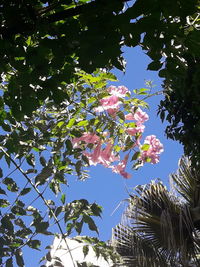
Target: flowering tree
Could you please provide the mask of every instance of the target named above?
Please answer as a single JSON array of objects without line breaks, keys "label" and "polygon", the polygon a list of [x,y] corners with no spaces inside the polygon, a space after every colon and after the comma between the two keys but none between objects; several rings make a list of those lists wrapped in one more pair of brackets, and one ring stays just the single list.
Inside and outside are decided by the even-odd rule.
[{"label": "flowering tree", "polygon": [[[154,164],[159,161],[159,155],[163,150],[163,146],[154,135],[148,136],[143,140],[144,124],[148,119],[148,115],[142,109],[148,106],[145,102],[134,95],[124,86],[107,86],[108,81],[116,81],[115,75],[102,71],[97,71],[93,75],[82,72],[77,72],[76,78],[72,84],[65,84],[64,93],[68,94],[68,98],[57,104],[47,97],[45,104],[38,109],[30,116],[25,115],[20,122],[16,121],[12,113],[7,107],[3,97],[1,98],[4,108],[0,149],[0,156],[4,167],[0,169],[1,180],[0,193],[3,197],[0,199],[1,215],[0,239],[1,243],[0,250],[0,264],[8,266],[16,265],[24,266],[23,249],[26,245],[33,249],[39,249],[41,245],[40,235],[50,235],[59,232],[64,240],[66,235],[68,236],[73,232],[81,233],[84,224],[88,225],[89,229],[98,233],[98,229],[92,217],[100,216],[102,209],[97,203],[89,203],[86,199],[75,200],[69,203],[66,202],[65,187],[67,183],[67,178],[72,175],[77,175],[79,179],[86,179],[88,175],[87,170],[90,165],[101,164],[126,178],[130,178],[130,174],[125,170],[129,159],[133,164],[132,168],[137,168],[148,162]],[[102,243],[95,239],[94,248],[101,252]],[[148,95],[148,89],[135,90],[135,93]],[[47,253],[46,260],[51,259]],[[20,175],[21,179],[16,179]]]},{"label": "flowering tree", "polygon": [[[144,131],[145,127],[143,123],[149,119],[147,113],[141,110],[140,105],[145,105],[145,103],[143,102],[132,105],[132,101],[136,101],[136,98],[131,99],[131,92],[124,86],[109,86],[105,92],[107,95],[99,99],[97,107],[93,108],[95,112],[101,113],[100,118],[106,116],[109,124],[111,118],[114,122],[115,126],[107,131],[99,132],[99,134],[89,132],[84,132],[82,136],[72,140],[74,147],[81,147],[85,148],[89,147],[92,152],[82,151],[88,162],[89,165],[94,165],[101,164],[107,168],[111,168],[113,172],[121,174],[125,178],[130,178],[131,176],[125,170],[129,158],[129,154],[133,151],[132,161],[137,159],[137,161],[134,165],[135,168],[141,166],[146,162],[149,162],[154,164],[159,161],[159,155],[163,150],[163,146],[157,138],[153,135],[145,137],[144,144],[141,144],[142,134]],[[120,159],[119,151],[125,152],[128,151],[123,160]],[[115,161],[119,161],[118,165],[112,165]],[[118,130],[117,135],[114,135],[113,131]],[[129,100],[124,99],[127,96]],[[126,122],[128,121],[134,121],[132,122]]]}]

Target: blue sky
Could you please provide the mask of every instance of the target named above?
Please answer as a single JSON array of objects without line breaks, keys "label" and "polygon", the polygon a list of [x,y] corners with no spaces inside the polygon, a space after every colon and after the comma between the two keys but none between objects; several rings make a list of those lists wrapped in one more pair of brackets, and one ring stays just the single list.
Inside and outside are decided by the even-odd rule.
[{"label": "blue sky", "polygon": [[[154,96],[154,97],[147,99],[151,110],[147,111],[150,117],[149,121],[145,123],[146,127],[144,136],[153,134],[157,136],[164,145],[164,151],[161,155],[160,161],[157,165],[146,164],[138,171],[129,170],[133,178],[127,180],[119,175],[112,173],[110,169],[107,169],[102,166],[90,167],[90,172],[91,178],[84,182],[73,179],[69,182],[70,187],[67,190],[68,200],[72,200],[82,198],[86,198],[92,202],[94,201],[103,206],[104,210],[102,218],[97,221],[99,227],[101,239],[106,240],[111,237],[111,229],[120,222],[121,215],[126,205],[126,201],[123,201],[128,198],[128,192],[133,192],[133,189],[136,185],[141,184],[149,183],[151,180],[159,178],[168,186],[168,178],[169,174],[177,170],[178,162],[179,159],[183,153],[182,146],[177,142],[167,139],[164,132],[167,123],[162,123],[159,117],[157,117],[157,111],[159,102],[163,96]],[[161,84],[161,80],[158,76],[157,72],[147,71],[146,70],[149,59],[140,48],[129,49],[125,48],[124,51],[124,56],[127,61],[127,67],[125,75],[119,71],[115,70],[114,73],[117,77],[119,81],[117,85],[125,85],[131,90],[144,87],[145,80],[152,80],[155,86],[154,91],[158,91],[162,90]],[[83,234],[88,234],[87,228]]]},{"label": "blue sky", "polygon": [[[128,170],[131,174],[132,178],[128,180],[125,179],[119,175],[112,173],[110,169],[107,169],[102,166],[90,167],[90,178],[85,181],[77,181],[77,177],[69,177],[68,180],[69,186],[66,193],[68,202],[78,199],[84,198],[91,202],[95,202],[104,207],[103,210],[102,218],[96,220],[100,234],[99,238],[103,240],[107,240],[111,238],[112,228],[120,222],[122,214],[126,206],[126,201],[129,192],[132,193],[135,186],[142,184],[148,183],[152,180],[159,178],[168,186],[168,178],[169,174],[177,170],[178,160],[181,156],[183,152],[182,146],[176,142],[167,139],[164,132],[166,124],[161,122],[161,121],[157,114],[158,105],[162,97],[163,96],[155,96],[147,100],[151,109],[147,112],[150,118],[145,124],[146,127],[144,136],[153,134],[157,136],[164,145],[164,151],[161,156],[159,163],[155,165],[149,164],[145,164],[139,171],[132,171],[128,165]],[[114,74],[118,77],[119,83],[113,83],[113,85],[125,85],[131,92],[133,89],[145,87],[145,80],[152,80],[155,86],[154,91],[161,91],[161,81],[156,72],[146,71],[149,59],[140,48],[124,48],[124,56],[127,61],[127,67],[125,75],[121,71],[114,70]],[[42,251],[40,252],[25,249],[25,257],[26,267],[39,266],[38,261],[46,252],[43,245]],[[53,241],[52,237],[42,236],[44,243]],[[85,227],[82,235],[95,235]]]}]

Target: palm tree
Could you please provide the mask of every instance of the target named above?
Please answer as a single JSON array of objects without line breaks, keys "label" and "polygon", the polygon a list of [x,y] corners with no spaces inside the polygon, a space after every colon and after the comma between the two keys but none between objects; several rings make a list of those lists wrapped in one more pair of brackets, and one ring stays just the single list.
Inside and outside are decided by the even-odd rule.
[{"label": "palm tree", "polygon": [[115,247],[118,253],[122,256],[124,264],[123,266],[148,267],[182,266],[186,267],[193,266],[200,266],[200,172],[193,169],[190,162],[187,158],[183,157],[180,161],[177,173],[170,176],[173,182],[173,190],[169,191],[160,181],[156,182],[152,181],[151,183],[144,186],[137,186],[135,194],[130,195],[128,208],[126,210],[123,217],[122,223],[117,226],[113,229],[113,234],[112,243]]}]

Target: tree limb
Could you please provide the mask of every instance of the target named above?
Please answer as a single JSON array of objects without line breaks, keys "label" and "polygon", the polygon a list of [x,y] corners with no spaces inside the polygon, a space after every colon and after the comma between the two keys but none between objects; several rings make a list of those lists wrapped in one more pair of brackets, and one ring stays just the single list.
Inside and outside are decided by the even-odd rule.
[{"label": "tree limb", "polygon": [[97,1],[93,1],[87,4],[82,5],[78,6],[68,9],[55,13],[50,15],[46,18],[43,19],[49,23],[57,22],[57,21],[61,20],[82,14],[85,12],[89,11],[94,8],[96,8],[99,6],[96,4],[103,1],[95,0]]},{"label": "tree limb", "polygon": [[[95,14],[95,10],[99,10],[97,9],[100,8],[102,9],[105,5],[106,7],[106,1],[102,0],[96,0],[89,3],[78,6],[71,8],[46,16],[40,16],[40,13],[36,14],[36,18],[34,19],[30,18],[30,17],[25,21],[21,20],[20,23],[16,23],[11,25],[10,27],[2,26],[0,28],[0,36],[1,34],[4,39],[9,38],[16,34],[31,34],[37,29],[38,25],[43,24],[52,23],[57,21],[62,20],[75,16],[85,13],[88,13]],[[31,21],[32,23],[29,22]]]},{"label": "tree limb", "polygon": [[51,214],[55,220],[55,222],[57,225],[60,231],[62,238],[64,241],[68,250],[74,267],[76,267],[76,265],[74,261],[73,256],[71,252],[70,248],[65,237],[66,237],[58,220],[58,219],[53,210],[50,206],[47,201],[44,197],[43,195],[32,181],[24,171],[13,159],[1,146],[0,149],[10,160],[13,164],[25,178],[30,185],[31,185],[38,195],[38,197],[42,199],[44,203],[49,210]]}]

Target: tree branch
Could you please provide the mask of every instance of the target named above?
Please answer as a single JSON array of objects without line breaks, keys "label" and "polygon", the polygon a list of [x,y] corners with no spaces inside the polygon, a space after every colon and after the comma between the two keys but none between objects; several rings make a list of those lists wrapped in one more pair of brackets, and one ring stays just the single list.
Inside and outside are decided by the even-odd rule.
[{"label": "tree branch", "polygon": [[43,201],[44,203],[47,207],[51,213],[54,219],[55,219],[55,223],[56,223],[60,231],[62,237],[65,243],[68,250],[74,267],[76,267],[72,254],[66,239],[65,236],[65,235],[59,222],[57,217],[52,209],[43,195],[32,181],[24,171],[13,159],[1,146],[0,149],[10,160],[13,164],[25,178],[30,185],[31,185],[38,195]]},{"label": "tree branch", "polygon": [[50,15],[46,18],[43,19],[49,23],[57,22],[57,21],[61,20],[82,14],[85,12],[91,11],[91,9],[97,8],[97,7],[100,1],[101,2],[103,1],[95,0],[97,1],[93,1],[87,4],[82,5],[78,6],[68,9],[55,13]]},{"label": "tree branch", "polygon": [[61,20],[62,20],[75,16],[82,14],[86,12],[87,13],[95,14],[95,10],[98,10],[98,8],[102,8],[107,5],[105,0],[96,0],[89,3],[71,8],[46,16],[47,17],[43,16],[41,18],[40,14],[34,14],[37,16],[33,19],[29,17],[26,21],[21,20],[20,23],[13,24],[9,27],[3,26],[0,27],[0,35],[1,35],[5,38],[9,38],[14,35],[17,34],[30,34],[34,32],[37,28],[38,26],[36,25],[51,23]]}]

